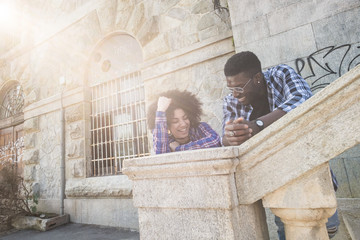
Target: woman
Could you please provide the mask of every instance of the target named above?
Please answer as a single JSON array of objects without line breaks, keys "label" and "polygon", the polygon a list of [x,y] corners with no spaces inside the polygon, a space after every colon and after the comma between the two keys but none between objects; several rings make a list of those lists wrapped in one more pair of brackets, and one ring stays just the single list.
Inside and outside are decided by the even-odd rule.
[{"label": "woman", "polygon": [[191,150],[204,148],[217,147],[221,146],[219,135],[205,122],[200,122],[200,117],[202,113],[201,104],[194,95],[187,91],[181,92],[177,90],[173,90],[161,94],[157,101],[149,107],[148,123],[149,127],[152,131],[153,135],[153,145],[155,153],[159,154],[177,151]]}]

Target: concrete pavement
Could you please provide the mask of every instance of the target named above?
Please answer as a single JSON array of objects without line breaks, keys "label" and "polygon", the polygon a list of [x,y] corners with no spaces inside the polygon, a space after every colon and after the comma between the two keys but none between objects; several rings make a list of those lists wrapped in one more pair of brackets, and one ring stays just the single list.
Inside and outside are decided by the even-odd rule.
[{"label": "concrete pavement", "polygon": [[25,240],[89,240],[124,240],[139,240],[140,238],[138,232],[126,230],[118,228],[95,225],[91,225],[72,223],[68,223],[70,224],[63,225],[48,231],[44,232],[33,230],[10,231],[5,235],[0,233],[0,240],[18,240],[20,239]]}]

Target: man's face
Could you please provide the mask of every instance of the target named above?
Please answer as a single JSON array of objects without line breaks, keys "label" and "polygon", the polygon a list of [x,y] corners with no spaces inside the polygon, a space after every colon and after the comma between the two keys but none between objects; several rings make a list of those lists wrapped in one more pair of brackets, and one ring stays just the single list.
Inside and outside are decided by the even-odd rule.
[{"label": "man's face", "polygon": [[257,93],[254,88],[253,79],[243,72],[233,76],[228,76],[226,77],[227,85],[228,88],[234,88],[232,92],[233,96],[239,100],[242,104],[247,105],[251,103],[254,99],[256,97]]}]

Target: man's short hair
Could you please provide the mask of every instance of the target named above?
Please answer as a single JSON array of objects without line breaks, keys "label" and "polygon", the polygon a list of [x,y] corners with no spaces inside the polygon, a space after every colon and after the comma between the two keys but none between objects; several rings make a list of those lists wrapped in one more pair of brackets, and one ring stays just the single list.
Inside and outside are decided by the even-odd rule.
[{"label": "man's short hair", "polygon": [[224,72],[225,76],[234,76],[242,72],[248,73],[249,77],[253,77],[256,73],[261,72],[261,64],[259,60],[255,54],[249,51],[245,51],[236,54],[230,57],[227,61],[224,67]]}]

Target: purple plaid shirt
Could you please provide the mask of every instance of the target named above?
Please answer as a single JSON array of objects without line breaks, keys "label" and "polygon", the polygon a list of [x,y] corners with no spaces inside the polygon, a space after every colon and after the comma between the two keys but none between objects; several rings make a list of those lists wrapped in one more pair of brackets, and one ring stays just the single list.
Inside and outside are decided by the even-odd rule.
[{"label": "purple plaid shirt", "polygon": [[[195,128],[190,128],[189,132],[190,142],[186,144],[178,146],[174,151],[180,151],[200,149],[204,148],[219,147],[221,146],[220,139],[219,135],[205,122],[200,122],[199,126]],[[175,141],[174,136],[169,136],[168,132],[166,116],[164,112],[157,111],[156,114],[155,125],[155,129],[152,130],[153,136],[153,146],[156,154],[168,153],[171,152],[170,143]]]}]

